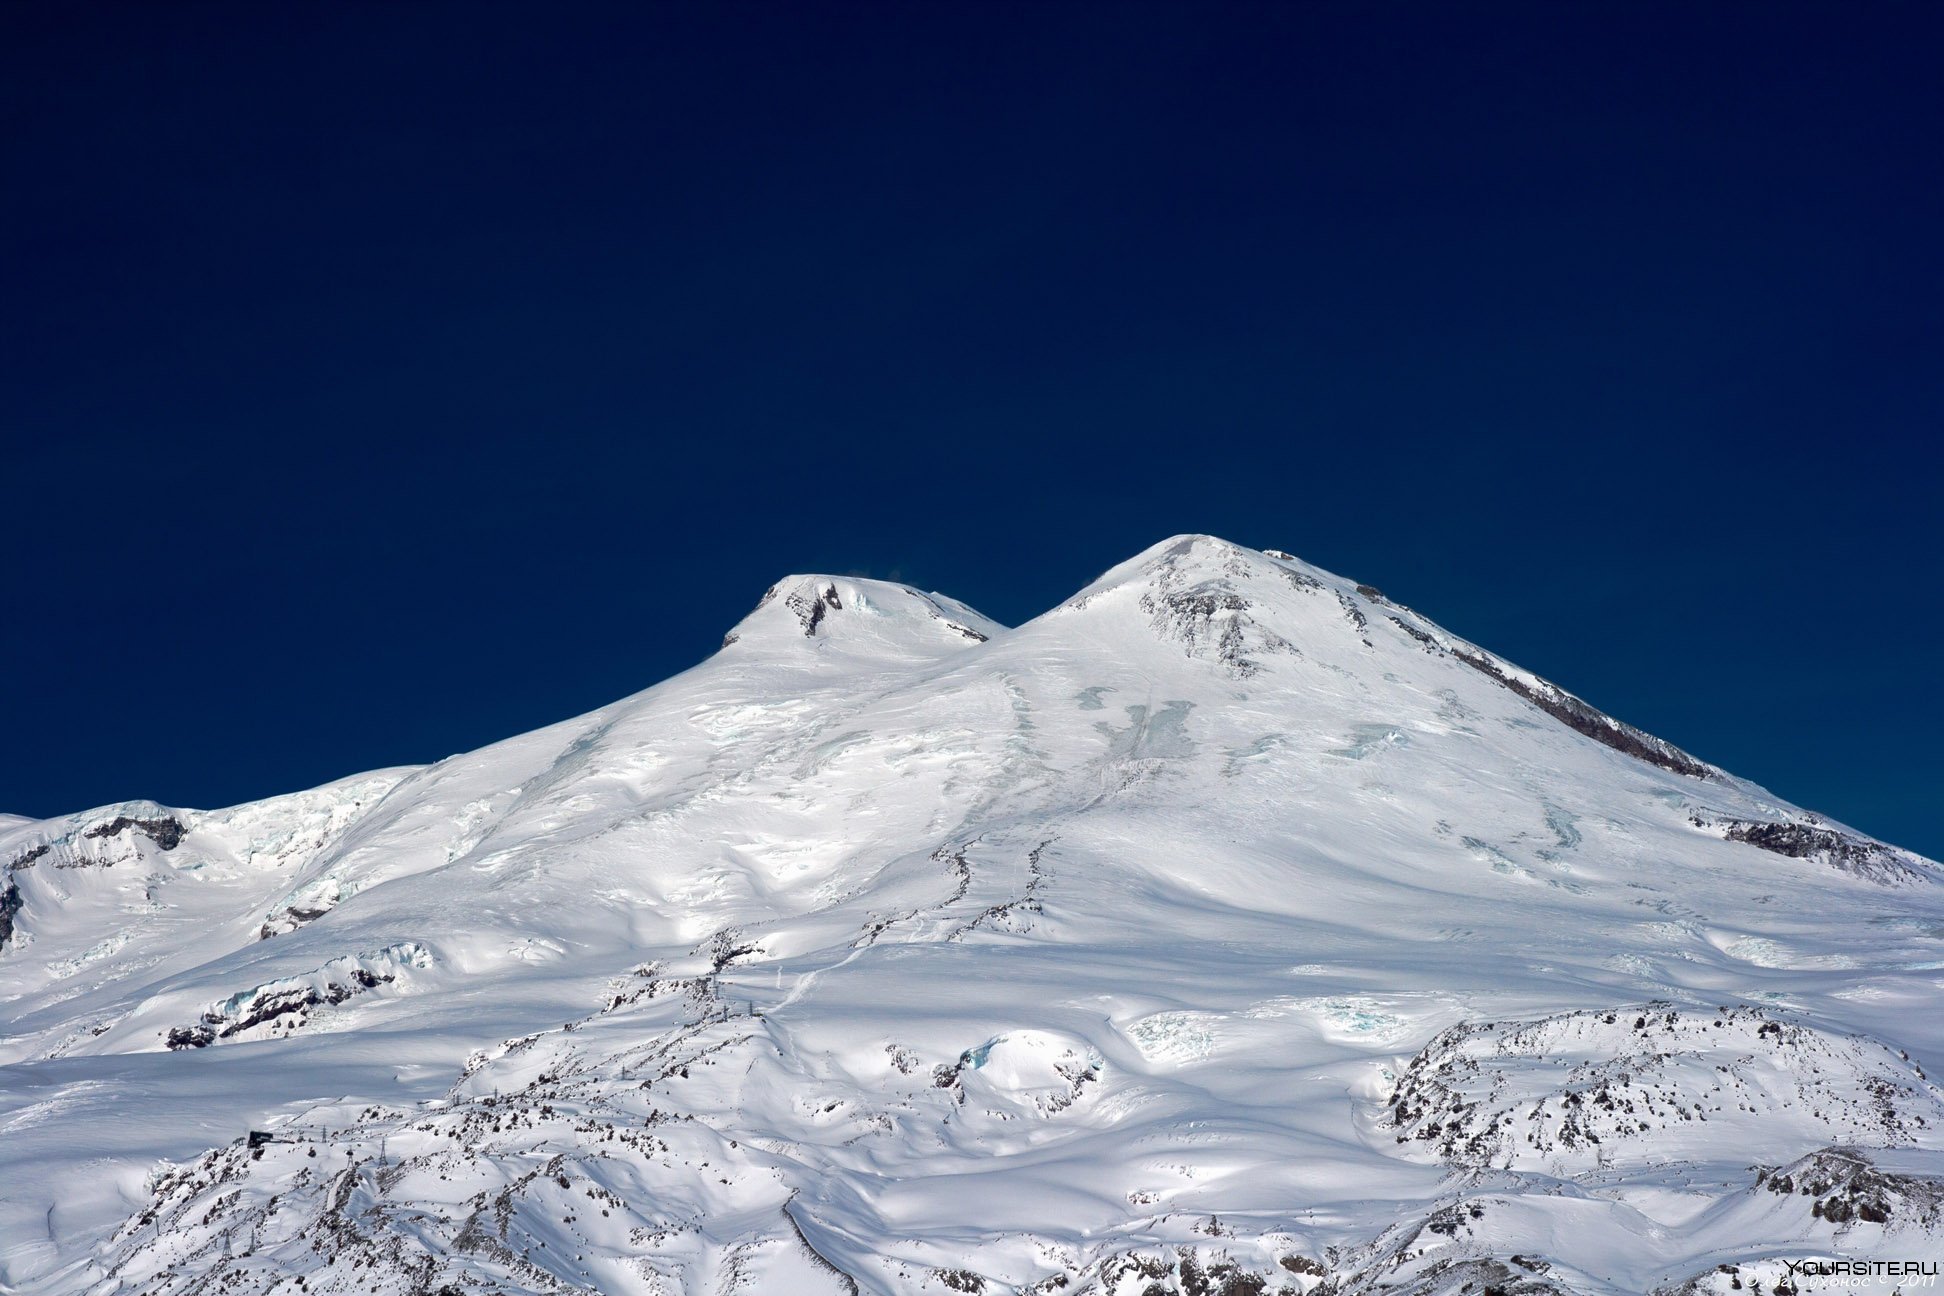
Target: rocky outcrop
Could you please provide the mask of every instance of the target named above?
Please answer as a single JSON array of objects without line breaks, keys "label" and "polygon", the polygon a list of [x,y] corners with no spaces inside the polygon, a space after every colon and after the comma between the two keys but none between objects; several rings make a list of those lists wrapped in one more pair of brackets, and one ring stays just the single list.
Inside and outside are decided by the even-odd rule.
[{"label": "rocky outcrop", "polygon": [[1912,1062],[1874,1039],[1836,1036],[1750,1006],[1693,1009],[1658,1002],[1641,1008],[1567,1013],[1531,1021],[1468,1023],[1441,1032],[1409,1062],[1390,1096],[1386,1121],[1399,1145],[1422,1144],[1452,1166],[1565,1174],[1663,1159],[1672,1134],[1694,1156],[1732,1155],[1777,1139],[1804,1147],[1836,1142],[1898,1147],[1944,1125],[1944,1097]]},{"label": "rocky outcrop", "polygon": [[310,974],[275,981],[244,991],[206,1009],[197,1024],[170,1029],[164,1041],[170,1050],[198,1049],[246,1035],[257,1037],[287,1033],[308,1025],[313,1010],[338,1006],[355,997],[397,982],[403,968],[430,966],[430,955],[415,943],[407,942],[373,954],[335,959]]},{"label": "rocky outcrop", "polygon": [[1578,733],[1633,758],[1689,777],[1708,778],[1714,773],[1710,767],[1675,746],[1609,716],[1562,689],[1536,677],[1523,678],[1486,654],[1462,647],[1453,647],[1452,654],[1460,661],[1492,679]]},{"label": "rocky outcrop", "polygon": [[87,830],[83,835],[88,838],[102,838],[115,836],[132,830],[146,836],[164,851],[173,850],[180,844],[189,829],[180,820],[170,816],[139,818],[123,815]]},{"label": "rocky outcrop", "polygon": [[[1269,655],[1300,655],[1297,646],[1255,616],[1256,602],[1240,588],[1257,569],[1241,550],[1202,538],[1190,538],[1165,551],[1144,573],[1146,585],[1137,603],[1157,637],[1181,644],[1189,655],[1214,661],[1226,674],[1239,679],[1254,676],[1261,668],[1260,658]],[[1302,575],[1276,568],[1283,576],[1294,579]]]},{"label": "rocky outcrop", "polygon": [[24,903],[17,883],[10,876],[4,888],[0,888],[0,947],[4,947],[11,938],[14,928],[14,918],[21,910]]},{"label": "rocky outcrop", "polygon": [[1765,822],[1694,814],[1689,819],[1695,826],[1720,832],[1727,840],[1747,844],[1779,855],[1821,863],[1847,874],[1883,885],[1897,885],[1932,881],[1931,875],[1916,865],[1912,856],[1894,847],[1832,828],[1811,817],[1792,822]]},{"label": "rocky outcrop", "polygon": [[837,588],[833,584],[825,587],[821,592],[794,590],[786,597],[785,606],[796,615],[807,637],[814,637],[828,610],[841,610],[843,606]]},{"label": "rocky outcrop", "polygon": [[1786,1166],[1761,1168],[1756,1175],[1759,1189],[1778,1196],[1798,1195],[1810,1199],[1812,1217],[1840,1226],[1855,1222],[1932,1231],[1944,1217],[1944,1178],[1890,1172],[1879,1168],[1863,1151],[1854,1148],[1836,1147],[1822,1149]]}]

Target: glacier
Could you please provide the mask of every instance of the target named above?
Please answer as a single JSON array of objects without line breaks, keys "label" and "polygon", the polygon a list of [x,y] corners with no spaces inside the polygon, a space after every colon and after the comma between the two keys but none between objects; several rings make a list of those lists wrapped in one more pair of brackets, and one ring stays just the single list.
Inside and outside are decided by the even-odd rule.
[{"label": "glacier", "polygon": [[1944,903],[1937,864],[1794,805],[1635,728],[1363,586],[1274,551],[1192,534],[1163,541],[1017,629],[900,583],[819,574],[787,577],[694,669],[587,715],[423,767],[388,769],[225,811],[130,802],[45,821],[0,816],[0,1293],[1097,1293],[1101,1296],[1812,1291],[1806,1260],[1944,1260]]}]

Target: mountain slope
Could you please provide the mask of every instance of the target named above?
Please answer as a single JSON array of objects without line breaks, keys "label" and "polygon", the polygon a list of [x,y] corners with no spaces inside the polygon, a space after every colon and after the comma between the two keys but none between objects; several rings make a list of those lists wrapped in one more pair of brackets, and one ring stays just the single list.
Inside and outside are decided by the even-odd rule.
[{"label": "mountain slope", "polygon": [[[0,981],[0,1283],[19,1291],[267,1291],[301,1273],[308,1291],[1456,1291],[1466,1282],[1523,1291],[1638,1292],[1794,1255],[1939,1253],[1940,1096],[1923,1072],[1944,1062],[1936,866],[1780,802],[1358,586],[1284,556],[1190,535],[1156,545],[1029,624],[1007,631],[952,600],[877,581],[788,577],[696,669],[592,714],[465,755],[210,815],[142,804],[0,827],[9,921]],[[1815,1156],[1828,1192],[1777,1196],[1774,1175]]]}]

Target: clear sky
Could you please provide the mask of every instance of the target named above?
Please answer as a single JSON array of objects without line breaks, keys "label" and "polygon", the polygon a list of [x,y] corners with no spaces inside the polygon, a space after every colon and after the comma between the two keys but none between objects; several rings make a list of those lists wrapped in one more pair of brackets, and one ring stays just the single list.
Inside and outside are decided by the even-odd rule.
[{"label": "clear sky", "polygon": [[1287,550],[1365,582],[1629,720],[1798,801],[1934,856],[1944,855],[1940,412],[1944,412],[1943,8],[1932,4],[622,5],[11,5],[0,10],[0,809],[44,816],[137,796],[202,807],[295,789],[365,768],[433,759],[605,703],[698,661],[779,575],[812,569],[896,577],[1020,621],[1161,536],[1193,530]]}]

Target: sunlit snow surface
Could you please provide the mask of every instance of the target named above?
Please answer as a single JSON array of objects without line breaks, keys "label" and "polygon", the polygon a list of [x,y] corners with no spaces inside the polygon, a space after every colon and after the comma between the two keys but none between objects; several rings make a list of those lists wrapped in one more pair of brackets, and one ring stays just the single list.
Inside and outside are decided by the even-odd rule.
[{"label": "sunlit snow surface", "polygon": [[1925,1076],[1944,1067],[1944,906],[1934,865],[1803,812],[1622,725],[1359,586],[1286,558],[1186,536],[1152,548],[1046,615],[1010,632],[945,598],[857,578],[788,578],[695,670],[592,714],[476,752],[212,814],[134,802],[44,823],[0,818],[8,935],[0,954],[0,1291],[78,1292],[371,1292],[1187,1292],[1728,1291],[1741,1274],[1771,1290],[1787,1258],[1944,1256],[1944,1098]]}]

